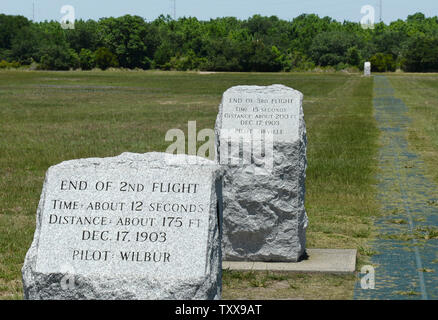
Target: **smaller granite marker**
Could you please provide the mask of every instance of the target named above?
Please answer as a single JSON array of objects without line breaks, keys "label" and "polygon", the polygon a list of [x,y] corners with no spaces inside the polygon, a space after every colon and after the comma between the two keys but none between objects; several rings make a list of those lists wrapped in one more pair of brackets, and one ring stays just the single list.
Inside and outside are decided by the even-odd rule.
[{"label": "smaller granite marker", "polygon": [[125,153],[117,157],[84,159],[67,161],[50,168],[47,173],[37,213],[37,220],[33,243],[26,256],[23,271],[24,299],[221,299],[221,261],[220,234],[222,214],[221,201],[221,168],[212,161],[194,156],[153,153],[141,154]]},{"label": "smaller granite marker", "polygon": [[364,65],[364,75],[367,76],[371,76],[371,63],[369,62],[365,62]]},{"label": "smaller granite marker", "polygon": [[[251,86],[239,86],[231,88],[224,93],[216,123],[217,147],[217,160],[224,169],[224,178],[223,197],[224,201],[223,248],[224,259],[230,261],[262,261],[297,262],[305,252],[305,232],[308,222],[304,205],[305,197],[305,183],[307,162],[306,155],[307,142],[306,131],[302,106],[303,96],[300,92],[282,85],[274,85],[269,87]],[[244,160],[239,162],[239,156]]]}]

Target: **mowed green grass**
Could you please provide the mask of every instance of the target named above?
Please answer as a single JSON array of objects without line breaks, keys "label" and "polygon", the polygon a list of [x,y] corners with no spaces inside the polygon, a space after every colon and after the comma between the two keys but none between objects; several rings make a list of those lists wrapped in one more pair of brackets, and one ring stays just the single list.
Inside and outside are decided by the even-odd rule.
[{"label": "mowed green grass", "polygon": [[[210,74],[163,72],[41,72],[1,71],[0,76],[0,298],[22,298],[21,269],[25,254],[31,243],[35,226],[35,215],[47,167],[65,160],[88,157],[103,157],[114,156],[126,151],[135,152],[165,151],[169,143],[164,138],[168,129],[179,128],[187,132],[187,121],[197,121],[197,129],[213,128],[222,94],[228,88],[235,85],[268,85],[277,83],[287,85],[303,92],[305,117],[308,134],[307,208],[310,223],[307,235],[309,248],[359,248],[359,264],[371,253],[366,244],[373,237],[372,218],[378,211],[375,201],[375,176],[378,132],[373,117],[372,96],[373,80],[356,75],[336,74],[284,74],[222,73]],[[339,276],[333,275],[293,275],[279,276],[263,273],[258,275],[225,271],[223,298],[269,299],[276,298],[348,299],[353,297],[354,275]]]},{"label": "mowed green grass", "polygon": [[397,75],[389,76],[391,83],[395,89],[396,96],[404,101],[409,109],[409,116],[414,122],[408,127],[408,140],[412,148],[421,155],[421,158],[425,161],[427,168],[427,172],[438,184],[438,74],[412,74],[403,76]]}]

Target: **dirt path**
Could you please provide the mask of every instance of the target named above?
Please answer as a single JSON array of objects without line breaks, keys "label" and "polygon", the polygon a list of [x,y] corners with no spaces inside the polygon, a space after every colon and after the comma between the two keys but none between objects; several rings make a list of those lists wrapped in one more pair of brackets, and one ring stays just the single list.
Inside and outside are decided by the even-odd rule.
[{"label": "dirt path", "polygon": [[433,198],[432,191],[437,190],[438,186],[428,179],[424,174],[425,166],[422,160],[409,147],[406,139],[407,131],[411,121],[407,114],[407,107],[402,100],[394,98],[394,91],[388,79],[384,76],[375,76],[374,97],[375,116],[381,133],[381,145],[379,161],[380,169],[378,191],[382,214],[375,222],[379,233],[377,240],[373,243],[375,254],[372,258],[371,264],[375,269],[375,289],[364,290],[358,281],[355,290],[355,299],[438,299],[438,199]]}]

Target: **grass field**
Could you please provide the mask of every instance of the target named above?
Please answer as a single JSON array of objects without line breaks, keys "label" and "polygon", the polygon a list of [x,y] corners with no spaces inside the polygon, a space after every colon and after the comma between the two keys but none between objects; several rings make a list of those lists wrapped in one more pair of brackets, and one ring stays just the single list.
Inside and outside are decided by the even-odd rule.
[{"label": "grass field", "polygon": [[[379,212],[374,199],[374,183],[378,135],[373,116],[372,98],[373,80],[356,75],[336,74],[268,74],[222,73],[212,74],[157,72],[31,72],[1,71],[0,76],[0,299],[22,298],[21,269],[25,254],[31,243],[35,226],[35,214],[46,170],[50,166],[69,159],[114,156],[126,151],[134,152],[165,151],[169,143],[164,140],[165,133],[172,128],[180,128],[187,132],[187,121],[197,120],[197,129],[213,128],[222,94],[230,86],[243,84],[266,85],[280,83],[302,91],[304,95],[304,110],[308,133],[307,209],[310,221],[307,246],[311,248],[357,248],[359,252],[359,267],[372,253],[366,244],[374,237],[372,219]],[[224,271],[223,298],[270,299],[302,298],[307,299],[349,299],[353,297],[355,275],[280,274]]]},{"label": "grass field", "polygon": [[408,131],[408,138],[410,145],[416,152],[420,154],[422,159],[426,162],[427,170],[430,176],[438,183],[438,89],[438,74],[412,74],[408,75],[400,76],[395,75],[388,78],[395,89],[397,97],[403,100],[409,108],[409,115],[413,122]]}]

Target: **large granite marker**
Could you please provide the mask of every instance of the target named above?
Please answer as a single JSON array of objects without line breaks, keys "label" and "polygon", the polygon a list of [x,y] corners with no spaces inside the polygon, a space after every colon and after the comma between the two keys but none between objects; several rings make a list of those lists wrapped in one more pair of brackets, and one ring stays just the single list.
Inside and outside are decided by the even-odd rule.
[{"label": "large granite marker", "polygon": [[[306,155],[307,139],[302,104],[303,96],[300,92],[281,85],[274,85],[269,87],[249,86],[239,86],[231,88],[224,93],[216,123],[217,147],[217,160],[224,168],[224,182],[223,197],[224,201],[223,254],[225,260],[270,261],[297,262],[305,251],[305,232],[308,222],[304,204],[305,199]],[[245,159],[248,152],[244,149],[252,145],[251,157]],[[236,148],[239,144],[239,140],[243,140],[240,148]],[[239,156],[245,160],[238,163]]]},{"label": "large granite marker", "polygon": [[212,161],[192,156],[157,153],[137,154],[125,153],[117,157],[84,159],[67,161],[50,168],[47,173],[37,213],[37,224],[33,242],[26,256],[22,272],[23,276],[24,295],[26,299],[219,299],[221,295],[221,269],[220,226],[222,217],[221,198],[221,169]]}]

